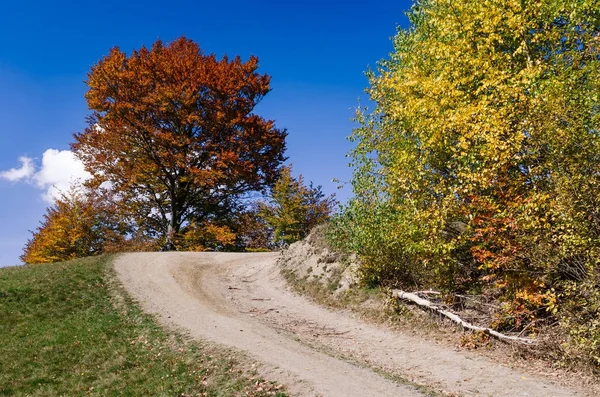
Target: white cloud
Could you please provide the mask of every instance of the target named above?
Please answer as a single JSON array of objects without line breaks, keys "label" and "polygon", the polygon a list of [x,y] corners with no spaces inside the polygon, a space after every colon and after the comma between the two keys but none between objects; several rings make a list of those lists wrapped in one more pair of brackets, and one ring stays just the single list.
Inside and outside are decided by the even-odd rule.
[{"label": "white cloud", "polygon": [[21,168],[0,172],[0,177],[10,181],[18,181],[23,180],[30,183],[34,183],[37,188],[44,190],[42,198],[49,203],[53,203],[55,198],[59,196],[61,191],[66,191],[72,186],[82,182],[92,177],[84,168],[83,163],[75,157],[74,153],[68,150],[47,149],[42,156],[41,167],[36,172],[36,167],[32,159],[27,157],[19,157],[22,164]]},{"label": "white cloud", "polygon": [[23,156],[18,159],[22,164],[20,168],[13,168],[9,170],[0,172],[0,178],[5,179],[9,181],[14,182],[24,179],[28,179],[32,177],[35,171],[35,167],[31,158]]},{"label": "white cloud", "polygon": [[59,151],[55,149],[48,149],[43,153],[41,169],[36,173],[34,178],[37,186],[47,191],[43,196],[46,201],[53,202],[56,197],[62,192],[66,191],[74,184],[80,183],[92,177],[84,168],[83,163],[71,151],[67,150]]}]

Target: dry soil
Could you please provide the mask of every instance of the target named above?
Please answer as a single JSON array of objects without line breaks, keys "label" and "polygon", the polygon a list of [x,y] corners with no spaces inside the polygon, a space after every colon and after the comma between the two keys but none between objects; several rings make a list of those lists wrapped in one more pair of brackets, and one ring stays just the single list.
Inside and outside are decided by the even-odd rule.
[{"label": "dry soil", "polygon": [[263,364],[259,368],[264,377],[286,383],[291,394],[301,396],[422,396],[426,392],[413,385],[421,385],[446,395],[475,396],[536,396],[543,397],[586,396],[585,392],[565,388],[506,367],[483,357],[437,344],[431,341],[395,332],[382,327],[366,323],[345,312],[333,312],[293,293],[282,278],[277,263],[278,253],[188,253],[173,252],[123,254],[114,261],[117,274],[124,286],[146,311],[156,314],[163,323],[187,331],[191,336],[208,340],[244,351]]}]

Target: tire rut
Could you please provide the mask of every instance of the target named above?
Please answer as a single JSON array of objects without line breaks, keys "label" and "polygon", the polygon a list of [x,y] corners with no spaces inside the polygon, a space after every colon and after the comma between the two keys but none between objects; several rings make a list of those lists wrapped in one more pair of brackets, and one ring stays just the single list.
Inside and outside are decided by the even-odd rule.
[{"label": "tire rut", "polygon": [[419,396],[424,395],[412,385],[391,380],[366,367],[376,368],[445,394],[469,396],[494,396],[563,397],[586,395],[513,370],[471,353],[453,350],[435,343],[399,333],[354,319],[351,314],[331,311],[291,292],[280,274],[276,264],[277,254],[201,253],[141,253],[120,255],[114,262],[118,277],[126,288],[145,310],[158,315],[165,324],[182,328],[195,337],[206,339],[247,352],[263,363],[263,376],[276,378],[288,384],[291,393],[302,396]]}]

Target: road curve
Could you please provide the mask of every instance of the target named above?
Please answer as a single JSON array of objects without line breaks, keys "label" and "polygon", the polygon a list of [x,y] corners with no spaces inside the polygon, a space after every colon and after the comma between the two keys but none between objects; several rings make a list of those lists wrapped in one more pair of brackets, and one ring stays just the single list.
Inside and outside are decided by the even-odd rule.
[{"label": "road curve", "polygon": [[290,292],[276,267],[277,253],[192,253],[170,252],[121,254],[114,264],[119,279],[130,294],[147,312],[156,314],[162,323],[187,330],[191,336],[213,341],[248,353],[264,364],[262,375],[288,384],[291,394],[302,396],[423,396],[415,387],[385,378],[369,368],[373,366],[438,391],[466,396],[497,396],[560,397],[585,395],[518,372],[467,352],[459,352],[427,341],[397,333],[357,320],[347,313],[332,312]]}]

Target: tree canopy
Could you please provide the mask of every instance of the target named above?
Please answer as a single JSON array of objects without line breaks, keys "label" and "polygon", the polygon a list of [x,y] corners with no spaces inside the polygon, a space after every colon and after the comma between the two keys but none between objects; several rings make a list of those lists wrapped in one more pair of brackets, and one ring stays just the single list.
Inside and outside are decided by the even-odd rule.
[{"label": "tree canopy", "polygon": [[275,127],[274,121],[264,119],[253,112],[254,106],[270,91],[270,77],[257,72],[258,60],[254,55],[244,63],[239,57],[216,59],[215,55],[205,55],[197,44],[184,37],[165,45],[159,40],[149,49],[143,47],[128,55],[116,47],[92,67],[88,75],[86,99],[92,113],[84,132],[76,134],[72,149],[98,181],[108,182],[130,215],[147,234],[169,238],[187,224],[201,224],[228,212],[237,205],[240,197],[251,191],[261,191],[272,185],[277,178],[285,147],[286,132]]},{"label": "tree canopy", "polygon": [[600,9],[595,1],[546,0],[542,1],[501,0],[497,1],[418,0],[408,15],[412,25],[409,29],[400,29],[394,39],[395,52],[374,71],[369,72],[370,86],[368,93],[376,105],[374,111],[358,111],[359,126],[351,136],[356,145],[351,155],[355,168],[353,183],[356,196],[338,219],[338,241],[364,258],[361,273],[366,282],[378,284],[430,285],[456,294],[492,286],[497,289],[507,305],[497,326],[522,329],[534,319],[556,313],[557,304],[570,282],[577,283],[599,276],[600,220]]}]

